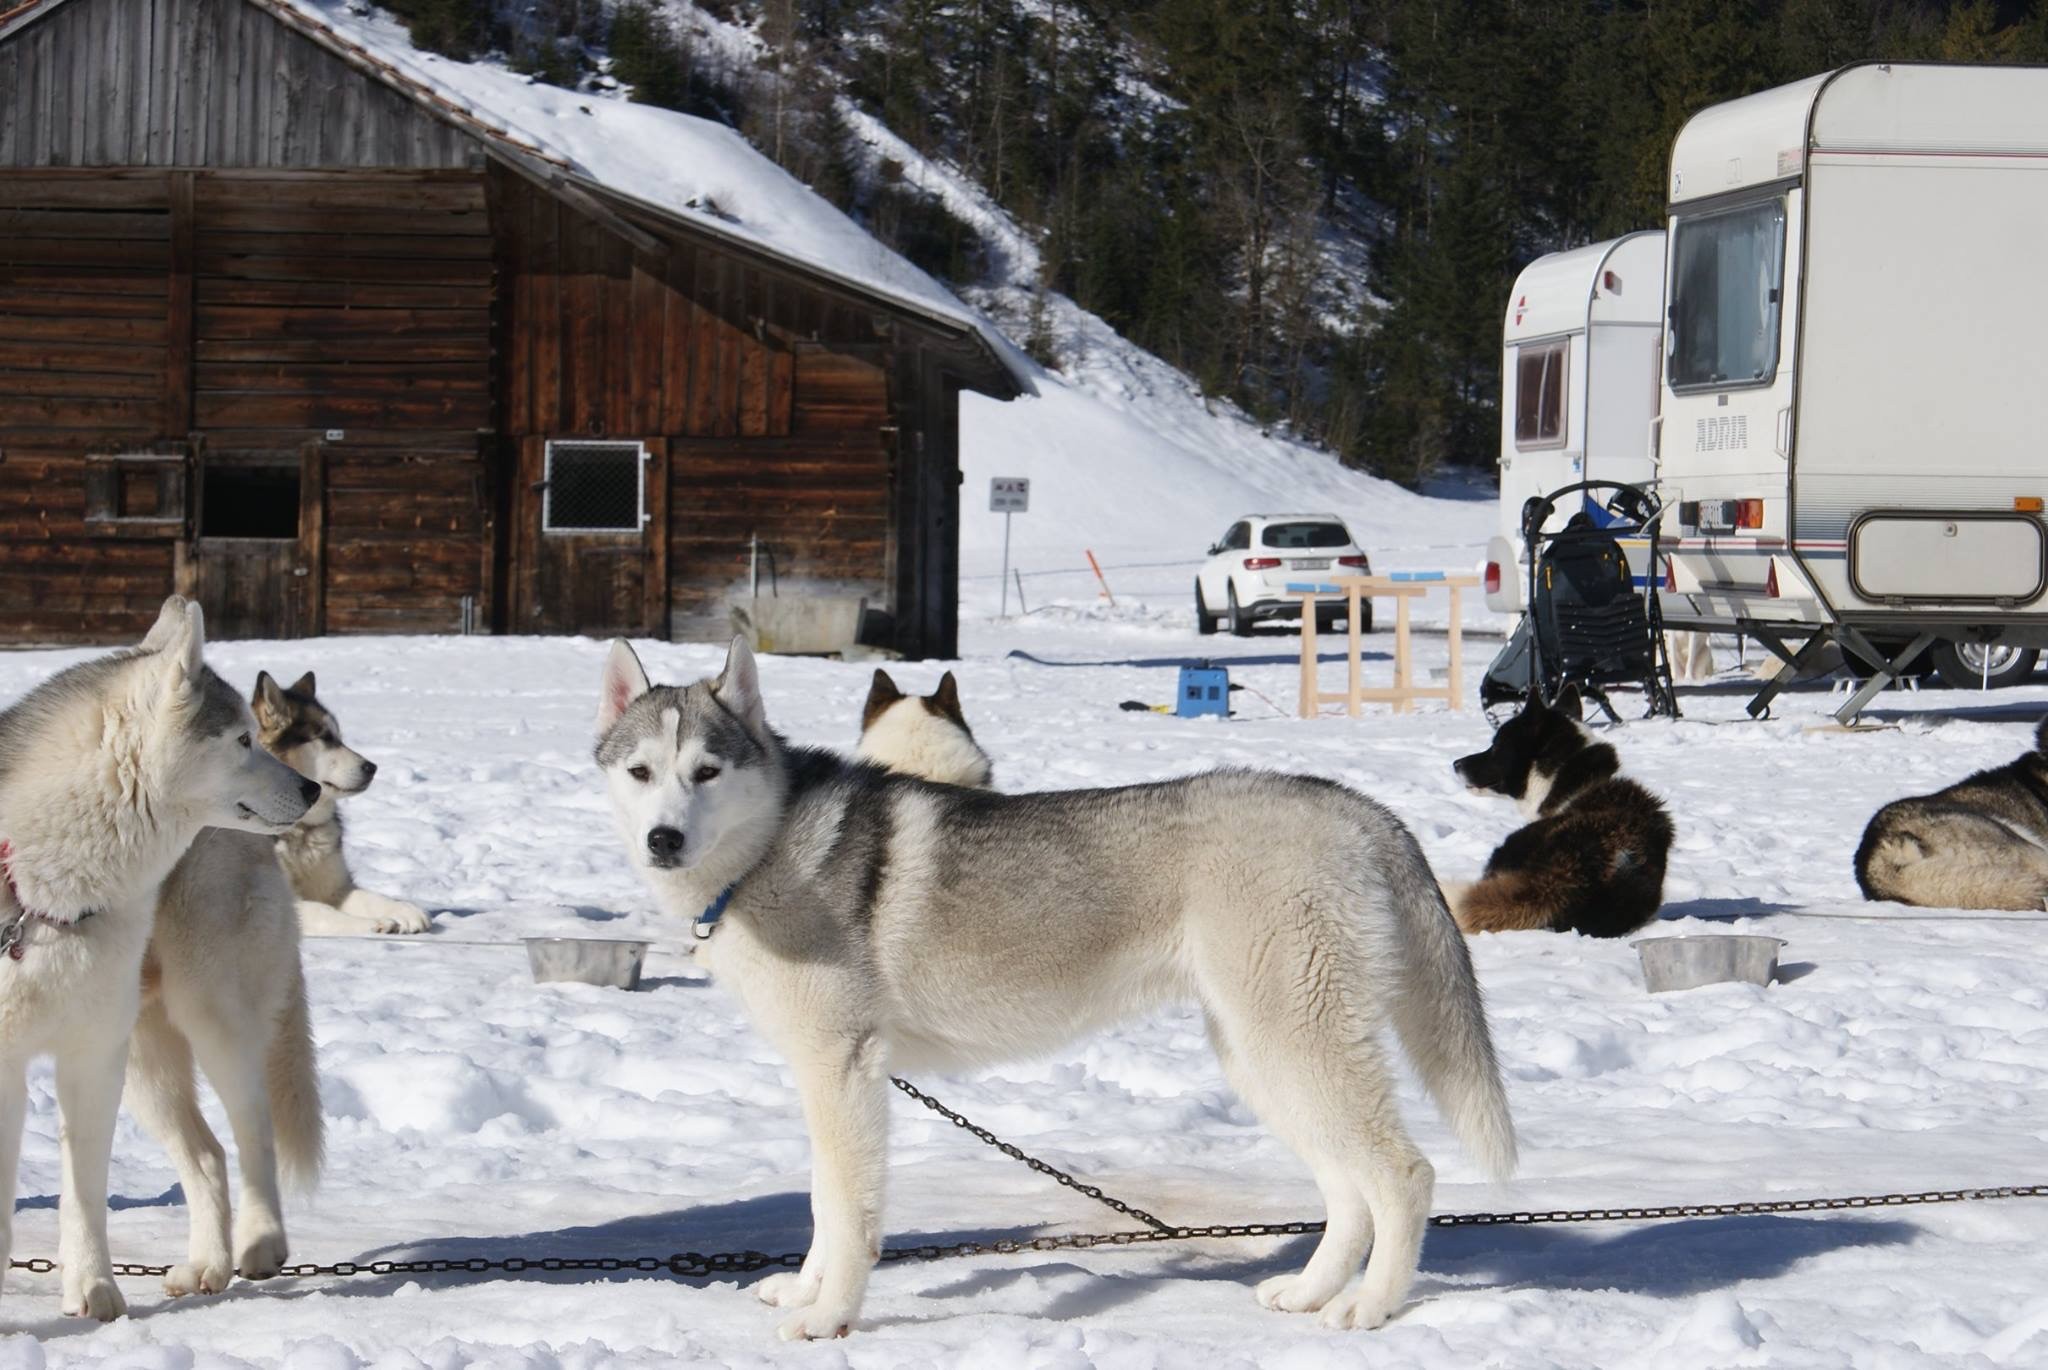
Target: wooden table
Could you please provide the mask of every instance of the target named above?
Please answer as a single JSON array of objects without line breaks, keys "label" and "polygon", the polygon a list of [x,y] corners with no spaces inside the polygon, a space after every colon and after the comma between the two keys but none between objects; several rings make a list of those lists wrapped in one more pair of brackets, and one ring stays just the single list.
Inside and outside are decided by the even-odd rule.
[{"label": "wooden table", "polygon": [[[1476,574],[1398,573],[1388,575],[1342,576],[1289,586],[1288,596],[1302,601],[1299,716],[1316,718],[1323,703],[1346,703],[1349,716],[1358,718],[1365,702],[1391,702],[1396,712],[1407,712],[1418,699],[1444,699],[1453,711],[1462,708],[1461,591],[1480,585]],[[1441,587],[1449,596],[1449,668],[1446,686],[1419,686],[1414,683],[1411,660],[1410,601]],[[1380,597],[1395,600],[1394,679],[1391,687],[1367,687],[1363,682],[1362,602]],[[1321,692],[1317,682],[1317,605],[1341,597],[1346,604],[1348,625],[1347,688],[1344,692]]]}]

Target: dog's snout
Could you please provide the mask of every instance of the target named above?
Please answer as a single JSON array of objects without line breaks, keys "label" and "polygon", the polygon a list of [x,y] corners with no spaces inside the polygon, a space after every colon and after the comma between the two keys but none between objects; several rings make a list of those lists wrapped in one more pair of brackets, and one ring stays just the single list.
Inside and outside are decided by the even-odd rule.
[{"label": "dog's snout", "polygon": [[378,768],[374,762],[363,760],[361,772],[363,783],[367,785],[374,777]]},{"label": "dog's snout", "polygon": [[320,784],[314,780],[302,778],[299,783],[299,791],[306,804],[310,807],[319,799],[321,792]]},{"label": "dog's snout", "polygon": [[659,826],[650,830],[647,835],[647,845],[651,855],[660,860],[673,860],[680,856],[685,844],[685,837],[681,830],[667,826]]}]

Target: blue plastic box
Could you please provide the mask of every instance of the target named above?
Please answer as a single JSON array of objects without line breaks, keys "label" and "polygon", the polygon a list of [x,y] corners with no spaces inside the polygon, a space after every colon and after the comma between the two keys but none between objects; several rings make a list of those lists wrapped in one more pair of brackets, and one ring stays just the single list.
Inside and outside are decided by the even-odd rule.
[{"label": "blue plastic box", "polygon": [[1227,669],[1205,665],[1181,667],[1179,675],[1175,713],[1178,717],[1229,716],[1229,685]]}]

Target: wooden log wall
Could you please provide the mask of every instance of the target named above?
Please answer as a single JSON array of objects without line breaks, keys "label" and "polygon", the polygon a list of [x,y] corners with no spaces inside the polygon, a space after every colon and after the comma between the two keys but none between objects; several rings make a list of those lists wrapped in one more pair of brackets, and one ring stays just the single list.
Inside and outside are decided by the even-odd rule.
[{"label": "wooden log wall", "polygon": [[172,543],[91,537],[85,525],[87,452],[143,448],[165,435],[175,399],[168,377],[170,305],[167,271],[172,233],[167,177],[97,178],[91,183],[0,177],[0,641],[108,641],[145,633],[173,582]]}]

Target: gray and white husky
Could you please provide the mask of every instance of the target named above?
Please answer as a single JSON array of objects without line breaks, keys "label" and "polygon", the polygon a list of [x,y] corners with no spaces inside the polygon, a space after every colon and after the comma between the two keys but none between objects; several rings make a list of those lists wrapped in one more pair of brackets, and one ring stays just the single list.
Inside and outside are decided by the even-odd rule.
[{"label": "gray and white husky", "polygon": [[[780,1327],[785,1338],[837,1336],[854,1324],[879,1247],[889,1072],[965,1069],[1042,1052],[1167,1000],[1199,1001],[1224,1070],[1243,1096],[1309,1165],[1328,1206],[1328,1228],[1303,1272],[1262,1282],[1257,1298],[1276,1310],[1315,1311],[1332,1327],[1377,1327],[1402,1306],[1416,1269],[1435,1173],[1403,1129],[1379,1029],[1390,1022],[1454,1131],[1491,1175],[1513,1170],[1514,1134],[1468,952],[1413,836],[1374,801],[1327,781],[1237,770],[1116,789],[1018,795],[940,786],[785,741],[768,727],[752,653],[736,640],[720,676],[684,687],[652,687],[628,643],[614,642],[603,674],[596,753],[631,860],[669,911],[695,919],[702,959],[791,1063],[812,1139],[814,1239],[802,1268],[764,1281],[762,1298],[794,1311]],[[1370,1247],[1362,1284],[1345,1293]]]},{"label": "gray and white husky", "polygon": [[277,855],[297,897],[302,932],[314,936],[426,932],[430,917],[418,906],[358,887],[346,862],[338,800],[364,792],[377,772],[375,764],[343,743],[338,720],[317,698],[315,674],[309,670],[290,687],[280,687],[267,672],[260,672],[251,702],[264,747],[296,770],[320,783],[321,795],[304,819],[276,843]]},{"label": "gray and white husky", "polygon": [[2007,765],[1982,771],[1933,794],[1896,800],[1879,810],[1867,826],[1853,861],[1858,884],[1866,899],[1940,908],[2027,911],[2048,908],[2048,719],[2037,726],[2034,748]]},{"label": "gray and white husky", "polygon": [[62,671],[0,714],[0,989],[0,1271],[11,1249],[15,1185],[27,1099],[26,1066],[37,1055],[54,1055],[64,1171],[59,1244],[63,1311],[105,1320],[125,1310],[112,1276],[106,1236],[107,1173],[129,1046],[139,1012],[144,954],[153,932],[160,887],[201,830],[212,826],[275,837],[299,820],[318,789],[256,745],[254,721],[238,693],[203,664],[203,619],[197,607],[173,596],[143,649],[118,652]]}]

